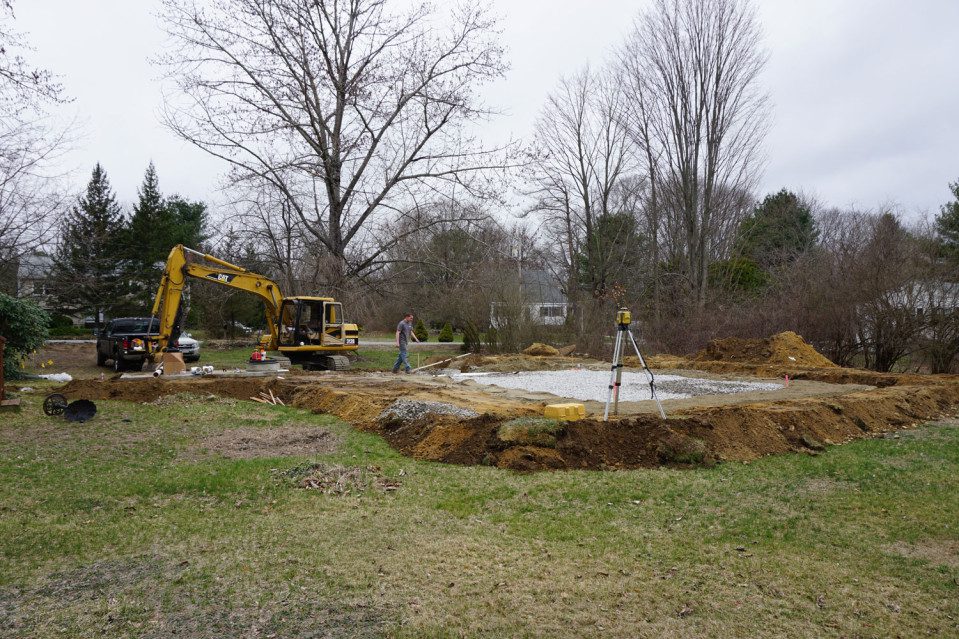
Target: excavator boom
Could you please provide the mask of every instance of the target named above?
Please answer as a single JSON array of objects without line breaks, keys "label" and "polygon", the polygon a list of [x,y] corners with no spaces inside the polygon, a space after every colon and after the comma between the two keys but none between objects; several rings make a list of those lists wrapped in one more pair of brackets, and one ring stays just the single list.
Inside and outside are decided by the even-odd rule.
[{"label": "excavator boom", "polygon": [[268,278],[210,255],[177,245],[170,252],[153,307],[152,316],[159,318],[159,334],[157,350],[162,352],[177,341],[182,330],[182,295],[188,276],[246,291],[260,297],[265,304],[267,325],[271,334],[266,348],[276,350],[278,336],[277,321],[280,308],[284,299],[277,284]]}]

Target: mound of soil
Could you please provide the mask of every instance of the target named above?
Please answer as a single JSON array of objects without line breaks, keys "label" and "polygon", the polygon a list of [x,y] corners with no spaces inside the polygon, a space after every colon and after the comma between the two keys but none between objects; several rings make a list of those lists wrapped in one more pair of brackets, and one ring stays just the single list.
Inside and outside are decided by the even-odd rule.
[{"label": "mound of soil", "polygon": [[813,368],[836,368],[835,364],[819,353],[796,333],[787,331],[765,339],[752,339],[730,338],[712,340],[694,358],[699,361],[730,361],[740,363],[759,365],[777,365]]},{"label": "mound of soil", "polygon": [[339,447],[340,439],[335,435],[322,427],[292,426],[286,426],[278,428],[241,428],[228,430],[202,441],[198,448],[209,453],[232,459],[248,459],[293,456],[307,456],[334,452]]},{"label": "mound of soil", "polygon": [[816,453],[829,444],[838,444],[895,430],[904,429],[954,411],[959,404],[959,384],[931,384],[923,387],[905,386],[825,398],[811,398],[766,404],[734,405],[693,410],[663,419],[651,414],[607,422],[590,419],[568,423],[554,434],[555,442],[543,447],[524,442],[510,442],[497,435],[504,419],[487,415],[462,421],[450,416],[424,418],[410,423],[391,421],[367,426],[381,434],[395,448],[417,459],[472,465],[483,464],[524,471],[559,469],[604,469],[711,464],[717,461],[750,461],[769,454],[796,452]]},{"label": "mound of soil", "polygon": [[540,343],[534,343],[522,351],[523,355],[534,356],[555,356],[559,355],[559,351],[555,348],[549,345]]}]

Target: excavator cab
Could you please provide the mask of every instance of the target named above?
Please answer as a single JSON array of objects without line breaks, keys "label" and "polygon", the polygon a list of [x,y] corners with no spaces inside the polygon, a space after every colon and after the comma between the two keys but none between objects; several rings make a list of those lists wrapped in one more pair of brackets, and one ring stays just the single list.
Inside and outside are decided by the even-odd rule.
[{"label": "excavator cab", "polygon": [[335,370],[348,367],[349,362],[345,356],[331,353],[357,350],[358,342],[358,327],[344,322],[342,304],[331,298],[309,297],[288,297],[282,301],[279,316],[278,350],[296,363],[303,364],[306,369]]}]

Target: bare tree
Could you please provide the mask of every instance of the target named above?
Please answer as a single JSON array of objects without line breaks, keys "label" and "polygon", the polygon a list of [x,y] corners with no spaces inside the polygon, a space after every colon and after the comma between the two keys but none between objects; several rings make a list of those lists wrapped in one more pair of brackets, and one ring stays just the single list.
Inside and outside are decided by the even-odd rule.
[{"label": "bare tree", "polygon": [[45,104],[64,101],[62,86],[48,69],[32,66],[24,56],[31,49],[25,36],[13,27],[14,12],[12,0],[3,0],[0,4],[0,113],[5,119],[14,116],[18,116],[27,110],[38,111]]},{"label": "bare tree", "polygon": [[707,301],[709,259],[721,250],[717,243],[743,213],[742,198],[752,190],[758,174],[760,146],[768,124],[767,97],[757,82],[766,60],[757,19],[749,0],[655,0],[651,9],[640,16],[621,53],[619,65],[628,90],[630,128],[649,177],[653,178],[652,209],[663,212],[677,233],[684,274],[694,301],[701,308]]},{"label": "bare tree", "polygon": [[632,173],[634,168],[629,149],[628,137],[621,114],[622,94],[615,79],[604,73],[596,74],[587,68],[574,76],[562,79],[557,89],[550,94],[537,122],[533,143],[532,160],[527,168],[528,195],[534,198],[529,210],[544,217],[546,230],[555,241],[567,284],[567,294],[574,299],[582,283],[592,297],[602,297],[610,283],[610,260],[615,258],[614,254],[604,250],[599,226],[613,214],[622,212],[622,206],[635,201],[635,192],[643,186]]},{"label": "bare tree", "polygon": [[67,147],[68,143],[66,132],[50,132],[37,123],[17,122],[13,125],[5,121],[0,123],[0,270],[6,270],[16,265],[21,258],[37,250],[51,236],[57,221],[56,214],[67,198],[55,166]]},{"label": "bare tree", "polygon": [[386,234],[386,223],[416,207],[411,205],[452,185],[478,195],[491,187],[488,169],[501,163],[503,149],[483,149],[470,134],[469,126],[490,113],[477,97],[477,88],[504,73],[502,50],[496,41],[495,22],[474,1],[458,7],[446,23],[428,4],[400,10],[403,4],[372,0],[163,0],[165,25],[179,48],[164,59],[184,98],[168,102],[167,122],[181,137],[231,164],[231,180],[238,184],[269,183],[328,254],[328,282],[334,289],[368,270],[384,252],[404,241]]},{"label": "bare tree", "polygon": [[13,269],[22,257],[38,249],[50,236],[55,224],[55,211],[66,201],[56,164],[70,146],[69,127],[52,130],[43,112],[45,107],[64,101],[61,87],[49,71],[30,65],[24,56],[30,49],[23,35],[12,26],[14,16],[11,1],[0,2],[0,271],[8,272]]}]

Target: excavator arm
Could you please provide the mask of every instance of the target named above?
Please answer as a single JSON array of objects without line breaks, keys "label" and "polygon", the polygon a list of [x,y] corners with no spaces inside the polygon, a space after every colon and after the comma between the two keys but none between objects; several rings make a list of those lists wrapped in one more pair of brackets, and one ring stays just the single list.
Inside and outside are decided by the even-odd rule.
[{"label": "excavator arm", "polygon": [[152,310],[153,317],[159,318],[159,335],[155,352],[157,356],[177,341],[182,330],[182,314],[181,299],[186,280],[190,277],[245,291],[259,296],[266,306],[266,319],[270,334],[267,349],[276,350],[278,338],[278,319],[283,297],[276,283],[267,278],[215,257],[192,250],[178,244],[170,252]]}]

